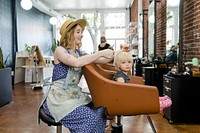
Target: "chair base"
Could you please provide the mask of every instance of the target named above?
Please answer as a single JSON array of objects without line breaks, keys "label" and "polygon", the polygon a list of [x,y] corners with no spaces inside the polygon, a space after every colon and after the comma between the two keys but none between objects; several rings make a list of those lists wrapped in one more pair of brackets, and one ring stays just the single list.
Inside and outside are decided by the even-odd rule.
[{"label": "chair base", "polygon": [[[121,119],[120,121],[121,117],[119,116],[117,116],[117,123],[112,123],[111,128],[111,133],[123,133],[123,125],[121,123]],[[157,133],[157,132],[152,121],[150,116],[148,115],[146,115],[147,118],[150,125],[152,129],[153,133]]]},{"label": "chair base", "polygon": [[150,116],[148,115],[146,115],[147,118],[154,133],[158,133],[157,132],[152,121]]},{"label": "chair base", "polygon": [[122,133],[123,131],[123,126],[121,124],[113,123],[112,124],[111,133]]}]

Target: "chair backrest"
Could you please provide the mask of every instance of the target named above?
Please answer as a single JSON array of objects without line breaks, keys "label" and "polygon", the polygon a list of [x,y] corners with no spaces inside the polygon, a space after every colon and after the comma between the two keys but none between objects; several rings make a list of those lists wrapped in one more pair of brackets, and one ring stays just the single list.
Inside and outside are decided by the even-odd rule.
[{"label": "chair backrest", "polygon": [[[115,66],[111,63],[107,63],[105,64],[96,64],[99,68],[107,72],[112,74],[116,72],[116,70]],[[131,71],[129,71],[128,74],[131,75]]]},{"label": "chair backrest", "polygon": [[[103,76],[108,79],[112,79],[113,75],[115,74],[117,70],[115,68],[112,64],[95,64],[100,68],[96,69],[102,76]],[[131,76],[131,71],[129,71],[128,74],[130,78],[130,82],[129,80],[130,83],[139,84],[144,84],[143,77],[139,76]],[[96,68],[95,66],[94,69]]]},{"label": "chair backrest", "polygon": [[93,63],[91,64],[93,69],[95,69],[95,71],[96,71],[101,75],[106,78],[111,80],[113,76],[116,71],[115,69],[111,68],[107,68],[109,66],[104,65],[107,66],[106,67],[107,69],[106,70],[103,66],[102,68],[103,65],[101,64],[95,64]]},{"label": "chair backrest", "polygon": [[110,63],[105,63],[107,64],[98,64],[96,65],[106,70],[116,71],[116,69],[114,65]]},{"label": "chair backrest", "polygon": [[115,81],[111,80],[113,75],[113,74],[108,73],[99,68],[96,64],[92,63],[91,64],[84,66],[83,69],[84,76],[88,85],[93,102],[96,108],[97,107],[103,106],[107,108],[107,111],[108,115],[112,116],[119,115],[129,115],[146,114],[150,114],[159,113],[159,100],[158,89],[154,86],[150,86],[137,84],[129,83],[119,83]]}]

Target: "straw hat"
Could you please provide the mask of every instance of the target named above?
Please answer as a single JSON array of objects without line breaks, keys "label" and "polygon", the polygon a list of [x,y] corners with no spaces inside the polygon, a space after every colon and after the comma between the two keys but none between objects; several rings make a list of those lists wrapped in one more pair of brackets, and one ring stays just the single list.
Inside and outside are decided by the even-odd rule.
[{"label": "straw hat", "polygon": [[86,25],[86,20],[84,19],[80,19],[76,20],[72,19],[68,19],[68,20],[64,22],[65,23],[61,26],[60,33],[61,35],[60,44],[64,43],[63,42],[63,40],[66,34],[73,26],[77,24],[81,26],[82,30],[84,30]]}]

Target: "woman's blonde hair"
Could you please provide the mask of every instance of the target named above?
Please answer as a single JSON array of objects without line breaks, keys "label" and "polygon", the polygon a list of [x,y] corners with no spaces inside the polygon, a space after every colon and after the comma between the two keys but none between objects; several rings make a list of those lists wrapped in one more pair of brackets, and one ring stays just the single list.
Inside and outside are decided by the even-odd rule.
[{"label": "woman's blonde hair", "polygon": [[63,43],[59,45],[64,47],[66,47],[64,48],[70,49],[74,48],[74,39],[75,41],[74,35],[75,29],[77,25],[74,25],[65,35],[64,40],[63,38]]},{"label": "woman's blonde hair", "polygon": [[120,67],[120,63],[123,61],[129,61],[133,62],[133,59],[132,55],[127,52],[121,51],[119,52],[117,52],[114,57],[114,63],[113,61],[114,66],[118,69]]}]

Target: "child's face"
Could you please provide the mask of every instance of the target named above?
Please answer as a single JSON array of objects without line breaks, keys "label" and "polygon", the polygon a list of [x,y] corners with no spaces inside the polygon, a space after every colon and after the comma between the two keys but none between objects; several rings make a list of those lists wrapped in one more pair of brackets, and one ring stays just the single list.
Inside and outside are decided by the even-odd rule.
[{"label": "child's face", "polygon": [[126,72],[130,71],[132,68],[132,61],[124,60],[120,62],[119,69]]}]

